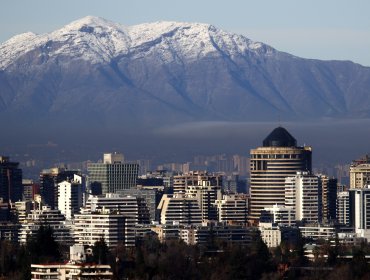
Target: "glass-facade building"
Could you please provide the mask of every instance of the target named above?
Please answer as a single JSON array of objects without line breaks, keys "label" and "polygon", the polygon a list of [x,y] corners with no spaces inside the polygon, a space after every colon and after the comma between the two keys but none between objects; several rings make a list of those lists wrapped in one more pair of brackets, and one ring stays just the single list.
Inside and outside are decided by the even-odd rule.
[{"label": "glass-facade building", "polygon": [[89,176],[88,178],[90,187],[92,185],[96,188],[98,185],[101,190],[102,194],[110,193],[114,193],[120,190],[126,189],[130,189],[136,187],[137,180],[138,176],[139,166],[137,163],[131,163],[114,162],[110,163],[92,163],[88,164],[88,172]]}]

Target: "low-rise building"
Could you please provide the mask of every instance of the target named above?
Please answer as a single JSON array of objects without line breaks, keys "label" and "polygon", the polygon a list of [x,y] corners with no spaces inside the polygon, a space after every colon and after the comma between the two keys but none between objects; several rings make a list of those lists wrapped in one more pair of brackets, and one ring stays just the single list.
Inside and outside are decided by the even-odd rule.
[{"label": "low-rise building", "polygon": [[215,200],[215,204],[217,208],[218,221],[223,222],[240,223],[245,224],[247,223],[248,213],[248,197],[245,195],[238,195],[233,194],[229,195],[223,195],[222,199]]},{"label": "low-rise building", "polygon": [[321,239],[327,240],[331,239],[335,239],[337,232],[337,228],[332,225],[328,225],[315,224],[311,225],[299,226],[300,232],[301,230],[302,237],[308,238],[314,241]]},{"label": "low-rise building", "polygon": [[261,215],[260,222],[264,223],[264,222],[276,224],[282,226],[293,226],[295,223],[295,212],[293,208],[291,207],[286,207],[282,205],[278,205],[276,204],[271,207],[263,208],[265,209],[261,211]]},{"label": "low-rise building", "polygon": [[153,225],[151,228],[151,229],[157,236],[160,242],[164,242],[168,240],[175,240],[179,239],[180,229],[180,227],[178,223],[173,223],[175,224],[161,224]]},{"label": "low-rise building", "polygon": [[204,244],[209,243],[212,239],[232,243],[243,245],[247,245],[251,243],[255,229],[244,225],[232,225],[225,223],[210,223],[204,223],[201,225],[186,226],[181,228],[180,229],[179,237],[186,243],[190,245],[200,244]]},{"label": "low-rise building", "polygon": [[18,242],[18,237],[20,226],[21,225],[9,222],[3,222],[1,223],[0,224],[0,240],[6,240],[12,242]]},{"label": "low-rise building", "polygon": [[267,247],[272,248],[279,246],[282,240],[282,234],[280,228],[280,227],[275,224],[271,223],[266,223],[260,222],[259,224],[259,228],[261,235],[262,240],[264,241],[267,246]]},{"label": "low-rise building", "polygon": [[174,221],[182,225],[201,224],[202,220],[202,216],[198,201],[196,198],[191,198],[187,197],[182,193],[176,193],[178,194],[171,195],[167,194],[163,195],[158,207],[161,212],[161,224],[173,224]]},{"label": "low-rise building", "polygon": [[84,250],[82,246],[71,246],[70,249],[70,260],[66,262],[62,263],[40,264],[31,264],[31,280],[47,279],[50,280],[73,280],[71,279],[80,280],[94,280],[92,279],[101,280],[110,280],[113,278],[113,274],[110,265],[90,263],[85,263],[86,257]]}]

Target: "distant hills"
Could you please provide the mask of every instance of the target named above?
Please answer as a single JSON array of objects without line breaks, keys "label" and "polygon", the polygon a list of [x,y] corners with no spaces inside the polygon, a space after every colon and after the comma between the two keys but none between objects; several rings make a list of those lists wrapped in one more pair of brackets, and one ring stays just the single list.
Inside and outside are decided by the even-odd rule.
[{"label": "distant hills", "polygon": [[28,33],[18,35],[0,45],[0,123],[22,127],[36,125],[45,126],[78,127],[82,125],[86,128],[95,126],[115,128],[138,127],[153,127],[178,123],[200,121],[261,121],[276,120],[279,116],[286,120],[301,120],[329,118],[368,118],[370,114],[370,68],[348,61],[325,61],[301,58],[282,52],[262,43],[254,42],[244,36],[226,32],[208,24],[169,22],[155,22],[126,27],[101,18],[88,16],[51,33],[39,35]]}]

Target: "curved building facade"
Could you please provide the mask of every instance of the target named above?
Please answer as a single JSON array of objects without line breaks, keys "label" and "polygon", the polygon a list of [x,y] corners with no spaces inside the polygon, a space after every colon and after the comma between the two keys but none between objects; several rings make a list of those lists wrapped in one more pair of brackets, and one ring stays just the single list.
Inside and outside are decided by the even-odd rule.
[{"label": "curved building facade", "polygon": [[312,167],[311,161],[312,157],[312,150],[310,146],[299,147],[295,138],[283,127],[278,127],[273,130],[266,138],[263,142],[263,146],[251,150],[250,157],[250,219],[259,219],[262,210],[266,207],[271,208],[274,204],[284,205],[285,201],[285,178],[291,176],[295,176],[297,171],[311,171]]}]

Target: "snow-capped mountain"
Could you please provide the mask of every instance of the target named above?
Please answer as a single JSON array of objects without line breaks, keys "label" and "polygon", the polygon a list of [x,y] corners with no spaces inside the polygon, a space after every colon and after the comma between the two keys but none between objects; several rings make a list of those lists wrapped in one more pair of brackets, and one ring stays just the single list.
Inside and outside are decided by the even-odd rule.
[{"label": "snow-capped mountain", "polygon": [[0,69],[4,69],[23,55],[36,49],[40,50],[40,56],[46,56],[51,59],[60,56],[67,56],[73,59],[83,59],[93,64],[106,63],[119,56],[125,56],[134,54],[134,58],[140,58],[143,54],[153,52],[152,48],[160,48],[163,62],[170,62],[174,59],[196,60],[203,57],[216,55],[221,51],[230,56],[244,54],[248,51],[274,53],[274,50],[260,43],[256,43],[242,36],[228,33],[208,24],[168,22],[159,22],[143,24],[129,27],[114,23],[98,17],[89,16],[73,22],[60,29],[48,34],[37,35],[31,32],[18,35],[10,39],[0,46],[1,56]]},{"label": "snow-capped mountain", "polygon": [[18,35],[0,45],[0,115],[2,120],[23,123],[58,123],[81,122],[86,125],[136,125],[204,120],[216,120],[239,121],[276,119],[278,115],[286,119],[300,118],[343,117],[368,117],[370,113],[370,68],[345,61],[324,61],[304,59],[280,52],[265,44],[253,41],[243,36],[226,32],[208,24],[169,22],[159,22],[125,26],[96,17],[89,16],[73,22],[51,33],[38,35],[30,32]]}]

